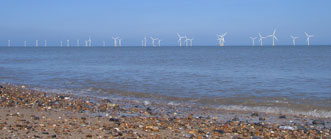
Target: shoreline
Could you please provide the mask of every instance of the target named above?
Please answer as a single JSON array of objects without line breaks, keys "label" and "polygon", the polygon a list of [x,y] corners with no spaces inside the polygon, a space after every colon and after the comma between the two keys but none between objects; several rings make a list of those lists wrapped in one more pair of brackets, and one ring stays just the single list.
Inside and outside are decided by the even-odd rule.
[{"label": "shoreline", "polygon": [[105,99],[87,96],[85,97],[69,94],[65,94],[49,93],[26,89],[25,86],[1,85],[0,104],[0,136],[4,138],[10,137],[39,138],[51,137],[56,138],[68,137],[85,138],[103,138],[122,137],[145,138],[196,138],[219,137],[227,138],[238,137],[248,138],[255,137],[280,137],[287,138],[330,137],[331,122],[331,118],[317,118],[304,116],[246,112],[219,110],[215,111],[214,109],[188,107],[177,105],[169,105],[127,100]]}]

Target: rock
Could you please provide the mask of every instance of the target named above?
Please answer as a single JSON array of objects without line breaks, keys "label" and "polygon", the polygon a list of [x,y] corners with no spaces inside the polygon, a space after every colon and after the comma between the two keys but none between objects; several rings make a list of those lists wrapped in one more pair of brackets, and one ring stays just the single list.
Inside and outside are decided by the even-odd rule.
[{"label": "rock", "polygon": [[252,112],[251,117],[258,117],[260,115],[257,113],[253,113]]},{"label": "rock", "polygon": [[290,126],[280,126],[279,129],[288,130],[295,130],[295,128]]},{"label": "rock", "polygon": [[236,117],[231,120],[233,121],[239,121],[239,118]]},{"label": "rock", "polygon": [[286,116],[285,115],[281,115],[280,114],[279,119],[286,119]]},{"label": "rock", "polygon": [[114,122],[120,122],[120,120],[115,118],[110,118],[109,121]]},{"label": "rock", "polygon": [[265,121],[265,118],[263,117],[259,117],[260,122],[261,121]]},{"label": "rock", "polygon": [[54,138],[58,137],[55,135],[50,136],[53,138]]},{"label": "rock", "polygon": [[317,125],[325,125],[324,121],[322,120],[314,120],[313,119],[312,124]]},{"label": "rock", "polygon": [[154,131],[159,131],[159,128],[155,126],[146,126],[146,130],[147,129]]},{"label": "rock", "polygon": [[186,138],[193,138],[195,136],[192,134],[184,134],[183,136]]},{"label": "rock", "polygon": [[48,135],[50,133],[48,132],[42,132],[42,134],[44,134]]},{"label": "rock", "polygon": [[33,120],[39,120],[41,119],[37,116],[33,116]]},{"label": "rock", "polygon": [[224,134],[224,131],[222,130],[214,130],[215,133]]},{"label": "rock", "polygon": [[252,139],[263,139],[263,137],[253,136]]},{"label": "rock", "polygon": [[87,138],[91,138],[94,137],[90,134],[86,135]]}]

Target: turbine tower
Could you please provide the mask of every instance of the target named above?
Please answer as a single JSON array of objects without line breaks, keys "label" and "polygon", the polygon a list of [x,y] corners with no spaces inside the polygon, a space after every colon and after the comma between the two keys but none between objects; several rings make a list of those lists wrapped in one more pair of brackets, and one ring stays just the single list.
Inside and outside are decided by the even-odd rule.
[{"label": "turbine tower", "polygon": [[116,37],[112,37],[112,38],[114,41],[114,47],[117,47],[117,40],[120,38]]},{"label": "turbine tower", "polygon": [[24,42],[24,47],[27,47],[26,40]]},{"label": "turbine tower", "polygon": [[36,47],[38,47],[38,40],[36,40]]},{"label": "turbine tower", "polygon": [[263,46],[263,39],[267,38],[269,37],[263,37],[259,32],[259,38],[260,46]]},{"label": "turbine tower", "polygon": [[278,38],[275,36],[276,30],[277,29],[274,29],[273,34],[272,34],[266,37],[272,37],[272,46],[275,46],[275,38],[278,42]]},{"label": "turbine tower", "polygon": [[159,48],[161,43],[162,40],[161,40],[158,38],[157,37],[158,43]]},{"label": "turbine tower", "polygon": [[250,37],[250,38],[252,41],[252,46],[255,46],[255,39],[256,41],[257,37]]},{"label": "turbine tower", "polygon": [[315,36],[313,35],[309,35],[309,34],[305,32],[306,37],[307,35],[307,39],[306,42],[307,40],[307,45],[310,46],[310,38]]},{"label": "turbine tower", "polygon": [[11,45],[11,40],[8,40],[8,47],[12,46]]},{"label": "turbine tower", "polygon": [[152,37],[149,38],[151,38],[153,47],[155,47],[155,40],[158,40]]},{"label": "turbine tower", "polygon": [[123,39],[119,38],[118,37],[119,47],[122,47],[122,40]]},{"label": "turbine tower", "polygon": [[45,40],[44,43],[44,47],[47,47],[47,40]]},{"label": "turbine tower", "polygon": [[67,40],[67,47],[70,47],[70,42],[71,41]]},{"label": "turbine tower", "polygon": [[184,37],[186,36],[180,36],[179,32],[178,34],[177,32],[179,46],[182,47],[182,39],[186,38]]},{"label": "turbine tower", "polygon": [[61,39],[60,43],[60,47],[63,47],[63,41]]},{"label": "turbine tower", "polygon": [[300,38],[298,37],[296,37],[291,35],[293,46],[297,45],[296,44],[296,39]]},{"label": "turbine tower", "polygon": [[91,35],[89,35],[88,44],[89,47],[92,47],[92,44]]},{"label": "turbine tower", "polygon": [[77,40],[77,47],[81,46],[80,45],[80,40]]},{"label": "turbine tower", "polygon": [[188,43],[189,39],[185,34],[184,38],[185,36],[185,46],[188,47]]},{"label": "turbine tower", "polygon": [[85,47],[88,47],[88,40],[85,40]]}]

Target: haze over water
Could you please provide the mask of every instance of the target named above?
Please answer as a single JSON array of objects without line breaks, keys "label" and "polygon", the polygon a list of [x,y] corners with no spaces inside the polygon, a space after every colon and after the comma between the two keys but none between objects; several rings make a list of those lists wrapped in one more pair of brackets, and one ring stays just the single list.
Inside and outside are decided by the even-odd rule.
[{"label": "haze over water", "polygon": [[0,47],[0,82],[5,83],[23,84],[35,88],[56,91],[65,91],[76,94],[107,97],[118,96],[143,99],[151,101],[160,100],[165,103],[184,104],[211,107],[219,107],[227,109],[235,109],[270,110],[307,112],[317,111],[323,116],[331,113],[331,47],[325,46],[300,46],[292,47],[288,46],[274,47],[234,47],[200,47],[184,48],[174,47],[148,48],[134,47],[112,48],[13,48]]}]

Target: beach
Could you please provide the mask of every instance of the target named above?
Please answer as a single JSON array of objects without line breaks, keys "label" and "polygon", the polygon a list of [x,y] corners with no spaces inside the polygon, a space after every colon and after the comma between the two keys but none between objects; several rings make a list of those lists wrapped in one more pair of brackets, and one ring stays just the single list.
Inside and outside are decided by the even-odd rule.
[{"label": "beach", "polygon": [[201,108],[188,108],[178,105],[151,104],[128,100],[117,100],[78,96],[67,94],[53,93],[49,93],[26,89],[26,86],[19,86],[4,84],[1,86],[0,113],[0,134],[1,138],[256,138],[268,138],[272,137],[279,138],[330,138],[330,123],[331,119],[296,115],[279,115],[263,113],[255,113],[205,109]]}]

